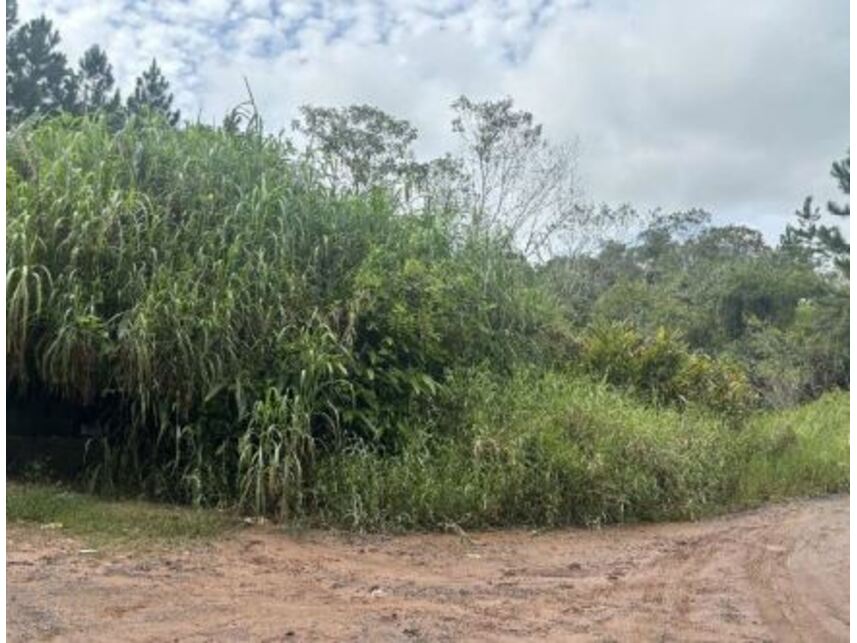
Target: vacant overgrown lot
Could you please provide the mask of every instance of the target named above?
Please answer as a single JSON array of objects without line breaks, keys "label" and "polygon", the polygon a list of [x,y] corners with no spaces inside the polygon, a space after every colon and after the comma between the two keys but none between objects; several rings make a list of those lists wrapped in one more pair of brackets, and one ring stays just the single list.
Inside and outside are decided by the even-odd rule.
[{"label": "vacant overgrown lot", "polygon": [[[379,189],[351,195],[324,188],[283,142],[252,130],[242,133],[201,126],[175,129],[156,119],[132,119],[117,133],[104,120],[60,118],[18,130],[9,137],[7,176],[7,363],[10,397],[64,400],[96,430],[88,445],[84,482],[99,491],[228,508],[359,529],[586,523],[686,517],[775,497],[836,491],[848,488],[848,394],[832,392],[803,408],[759,412],[751,382],[738,364],[692,352],[679,338],[665,330],[644,338],[620,323],[577,329],[537,268],[516,252],[503,231],[468,226],[466,213],[428,205],[403,212]],[[65,510],[49,496],[10,503],[10,516],[27,517]]]}]

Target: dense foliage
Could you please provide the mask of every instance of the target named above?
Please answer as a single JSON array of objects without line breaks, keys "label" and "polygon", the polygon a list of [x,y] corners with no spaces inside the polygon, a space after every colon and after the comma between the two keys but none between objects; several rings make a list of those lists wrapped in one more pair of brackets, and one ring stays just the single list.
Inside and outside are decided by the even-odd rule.
[{"label": "dense foliage", "polygon": [[[520,362],[545,362],[551,357],[546,340],[562,319],[547,295],[533,286],[534,269],[491,238],[456,239],[440,215],[396,215],[381,191],[362,198],[338,196],[307,182],[276,139],[198,127],[176,130],[157,120],[134,121],[116,135],[103,120],[59,120],[15,134],[9,149],[8,187],[7,358],[10,385],[21,394],[44,391],[96,410],[115,433],[107,440],[115,469],[98,471],[105,481],[119,474],[154,492],[211,500],[234,495],[239,473],[245,481],[280,458],[282,476],[304,476],[314,448],[337,448],[352,440],[364,440],[378,448],[393,449],[416,422],[427,423],[443,412],[439,391],[450,371],[487,361],[498,371],[511,371]],[[257,489],[257,506],[266,506]]]},{"label": "dense foliage", "polygon": [[[140,491],[152,496],[207,504],[234,504],[283,517],[307,516],[360,528],[433,526],[450,521],[466,525],[585,522],[692,515],[730,502],[739,488],[742,465],[760,452],[747,446],[746,418],[765,391],[765,369],[797,347],[814,357],[808,373],[829,369],[830,332],[821,329],[848,314],[823,298],[837,290],[801,262],[774,264],[780,279],[763,280],[759,266],[786,260],[744,231],[714,229],[681,242],[646,231],[643,243],[537,267],[515,249],[515,237],[495,227],[468,227],[455,210],[430,203],[403,211],[385,188],[345,190],[322,179],[287,141],[263,135],[259,126],[174,128],[162,118],[132,117],[118,130],[107,113],[92,118],[61,117],[14,131],[7,148],[7,389],[13,397],[62,399],[78,408],[102,433],[88,443],[88,478],[97,488]],[[577,264],[595,267],[607,252],[619,257],[602,287],[570,299]],[[693,306],[678,296],[697,262],[708,276]],[[750,369],[741,366],[740,343],[762,355]],[[807,397],[846,382],[813,378]],[[622,307],[630,293],[639,304],[636,316]],[[658,316],[665,305],[678,311]]]},{"label": "dense foliage", "polygon": [[[717,357],[721,363],[739,364],[750,379],[759,404],[781,407],[812,399],[831,388],[849,387],[849,283],[840,270],[843,263],[818,262],[818,226],[798,237],[790,225],[779,246],[771,248],[757,231],[741,226],[711,227],[709,214],[697,211],[665,215],[657,214],[632,243],[607,242],[598,254],[555,258],[542,269],[543,277],[560,296],[569,319],[578,327],[595,326],[601,345],[600,352],[609,351],[621,364],[610,365],[611,379],[624,378],[633,383],[634,377],[619,371],[636,368],[628,357],[645,336],[651,342],[665,332],[685,343],[691,351]],[[823,238],[835,236],[830,227]],[[610,338],[603,334],[612,327]]]}]

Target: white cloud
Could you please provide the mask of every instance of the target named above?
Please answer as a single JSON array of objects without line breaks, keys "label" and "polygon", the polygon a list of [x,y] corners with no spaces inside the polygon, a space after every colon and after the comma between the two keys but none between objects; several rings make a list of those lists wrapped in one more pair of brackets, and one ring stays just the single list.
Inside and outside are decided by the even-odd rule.
[{"label": "white cloud", "polygon": [[656,0],[630,12],[619,9],[596,10],[558,19],[535,44],[530,58],[510,74],[511,93],[546,119],[556,132],[579,134],[584,152],[583,164],[593,195],[652,206],[683,207],[698,205],[722,213],[791,214],[806,193],[827,194],[834,185],[827,175],[830,161],[844,153],[849,141],[847,4],[757,0],[752,3]]},{"label": "white cloud", "polygon": [[848,3],[844,0],[810,3],[800,0],[651,0],[641,4],[620,0],[478,0],[358,2],[336,1],[203,0],[127,3],[120,0],[35,0],[20,7],[23,18],[46,12],[62,31],[64,48],[73,62],[95,41],[107,50],[125,92],[153,56],[160,60],[185,115],[215,120],[245,97],[242,77],[247,75],[270,129],[287,126],[300,104],[369,102],[415,123],[422,133],[420,152],[436,155],[451,145],[449,103],[462,92],[478,99],[510,95],[544,122],[549,135],[558,139],[578,137],[582,154],[580,166],[592,198],[613,203],[628,202],[644,207],[707,207],[724,219],[756,223],[770,234],[781,228],[806,193],[815,193],[821,202],[834,194],[828,165],[844,153],[849,137]]}]

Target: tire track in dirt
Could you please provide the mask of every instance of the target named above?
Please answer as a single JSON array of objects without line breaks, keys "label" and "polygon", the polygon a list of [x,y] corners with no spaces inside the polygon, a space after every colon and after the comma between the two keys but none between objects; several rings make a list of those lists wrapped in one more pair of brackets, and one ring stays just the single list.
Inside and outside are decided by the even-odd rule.
[{"label": "tire track in dirt", "polygon": [[845,641],[849,634],[848,495],[794,502],[702,522],[613,527],[600,530],[571,529],[539,533],[516,530],[470,534],[468,538],[437,534],[358,537],[311,531],[296,538],[272,529],[252,528],[213,544],[184,551],[113,552],[83,556],[81,542],[28,527],[11,526],[7,533],[7,634],[9,640],[132,641],[308,641],[377,640],[388,641],[529,640],[584,641]]},{"label": "tire track in dirt", "polygon": [[747,566],[751,571],[750,580],[756,591],[756,599],[765,620],[769,623],[776,640],[786,642],[847,640],[849,633],[849,614],[835,597],[843,584],[847,589],[848,557],[830,537],[848,538],[847,513],[842,514],[843,522],[818,522],[807,512],[785,517],[780,529],[767,533],[756,551],[748,557]]}]

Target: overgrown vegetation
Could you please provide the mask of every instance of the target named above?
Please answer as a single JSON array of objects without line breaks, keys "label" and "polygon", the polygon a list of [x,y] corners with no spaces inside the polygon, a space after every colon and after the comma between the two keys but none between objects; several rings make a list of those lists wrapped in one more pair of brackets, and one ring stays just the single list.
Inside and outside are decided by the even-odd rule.
[{"label": "overgrown vegetation", "polygon": [[737,501],[748,503],[798,496],[848,491],[850,487],[849,456],[849,401],[847,392],[830,392],[815,401],[800,407],[762,414],[751,421],[744,447],[749,457],[740,474]]},{"label": "overgrown vegetation", "polygon": [[59,120],[16,132],[9,147],[7,360],[12,390],[21,395],[47,392],[89,409],[110,435],[90,446],[93,480],[99,487],[143,489],[152,495],[209,504],[240,499],[256,509],[287,513],[313,479],[315,459],[356,441],[386,452],[396,451],[418,424],[452,422],[442,400],[449,373],[487,361],[499,372],[511,372],[518,364],[550,361],[548,338],[562,318],[547,294],[536,287],[534,269],[489,234],[455,236],[443,212],[396,213],[380,190],[362,197],[335,194],[312,183],[279,141],[251,132],[239,135],[204,127],[176,130],[157,120],[136,120],[114,135],[105,120]]},{"label": "overgrown vegetation", "polygon": [[[593,327],[595,332],[586,331],[611,379],[635,380],[633,354],[643,355],[642,346],[663,344],[667,335],[684,343],[690,351],[717,357],[720,370],[740,365],[752,385],[752,394],[762,406],[780,408],[814,399],[828,389],[849,387],[849,282],[842,268],[848,252],[837,245],[839,260],[819,260],[818,226],[797,236],[789,225],[778,248],[767,245],[759,232],[743,226],[712,227],[708,213],[693,211],[664,215],[657,212],[634,241],[621,243],[609,240],[598,253],[555,258],[542,268],[543,277],[560,296],[567,316],[578,329]],[[821,235],[826,238],[841,234],[831,226]],[[744,378],[733,370],[732,380],[736,384]]]},{"label": "overgrown vegetation", "polygon": [[[515,108],[510,98],[478,103],[462,96],[452,104],[456,150],[426,162],[415,155],[416,127],[369,105],[303,107],[293,125],[298,141],[267,135],[252,98],[226,115],[220,128],[179,122],[168,83],[154,60],[123,102],[104,51],[93,45],[73,71],[59,49],[59,34],[44,16],[18,26],[15,1],[7,7],[7,391],[11,400],[72,415],[75,434],[86,434],[84,479],[90,488],[364,529],[574,523],[685,517],[769,498],[847,489],[849,353],[849,243],[808,199],[774,248],[748,226],[714,226],[706,211],[637,213],[632,207],[597,207],[580,196],[574,147],[550,142],[532,114]],[[91,510],[82,498],[39,488],[10,495],[10,518]],[[845,197],[850,193],[850,157],[844,158],[830,172]],[[837,218],[850,216],[850,204],[830,202],[826,211]]]},{"label": "overgrown vegetation", "polygon": [[[651,256],[655,227],[648,227],[639,244],[538,267],[516,248],[516,236],[431,200],[404,210],[388,189],[330,185],[288,142],[264,135],[256,118],[242,129],[193,126],[176,129],[160,118],[132,118],[120,129],[103,117],[58,118],[17,129],[9,139],[7,175],[7,369],[11,396],[47,396],[71,402],[102,434],[88,440],[86,478],[92,488],[204,505],[236,506],[285,519],[302,518],[359,529],[581,523],[696,516],[736,503],[790,494],[847,488],[847,397],[841,393],[789,414],[758,417],[757,406],[773,403],[764,379],[786,376],[766,363],[798,349],[816,355],[805,373],[812,383],[779,406],[848,382],[819,376],[837,363],[827,356],[841,350],[819,320],[847,324],[847,308],[835,308],[836,283],[763,244],[756,256],[724,258],[714,250],[736,243],[734,230],[725,230],[713,251],[708,245],[718,228],[684,241],[661,235],[657,262]],[[576,273],[561,267],[589,266],[611,251],[628,273],[589,296],[588,309],[567,295]],[[695,263],[711,275],[689,306],[669,290],[682,288]],[[766,282],[758,270],[766,262],[780,262],[797,276]],[[610,306],[629,301],[619,289],[632,289],[642,318]],[[668,276],[665,264],[684,254],[683,267]],[[773,347],[759,338],[778,332]]]},{"label": "overgrown vegetation", "polygon": [[318,492],[325,500],[320,513],[327,522],[360,529],[432,527],[453,523],[468,527],[519,524],[544,525],[579,524],[595,525],[618,521],[693,518],[774,498],[848,490],[848,396],[843,393],[831,394],[804,408],[760,414],[741,428],[706,411],[648,407],[602,384],[556,372],[543,375],[523,373],[502,384],[475,374],[463,384],[469,429],[454,436],[439,438],[422,434],[394,456],[383,456],[365,449],[349,450],[327,460],[319,477]]}]

